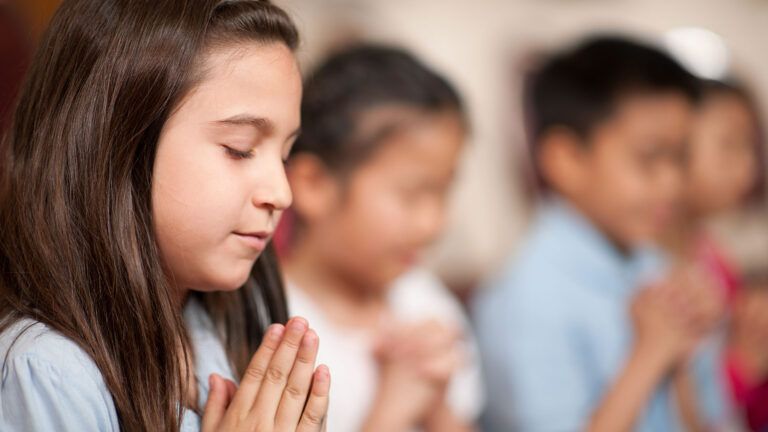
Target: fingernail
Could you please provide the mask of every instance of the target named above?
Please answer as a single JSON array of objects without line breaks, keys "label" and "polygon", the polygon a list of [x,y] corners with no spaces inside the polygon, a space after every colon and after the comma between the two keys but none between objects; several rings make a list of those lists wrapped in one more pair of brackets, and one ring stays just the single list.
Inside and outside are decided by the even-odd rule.
[{"label": "fingernail", "polygon": [[306,347],[310,347],[316,344],[318,340],[318,337],[315,331],[311,329],[309,329],[305,334],[303,338],[303,343]]},{"label": "fingernail", "polygon": [[285,329],[283,325],[279,324],[273,324],[268,328],[267,332],[267,336],[273,340],[278,340],[282,338]]},{"label": "fingernail", "polygon": [[213,392],[215,384],[215,374],[210,374],[209,377],[208,383],[209,387],[209,391]]},{"label": "fingernail", "polygon": [[295,317],[288,323],[288,327],[293,330],[304,331],[308,328],[308,324],[306,320],[303,318],[299,317]]},{"label": "fingernail", "polygon": [[322,382],[330,380],[330,373],[329,369],[327,365],[321,364],[323,365],[318,366],[317,371],[317,376],[318,380]]}]

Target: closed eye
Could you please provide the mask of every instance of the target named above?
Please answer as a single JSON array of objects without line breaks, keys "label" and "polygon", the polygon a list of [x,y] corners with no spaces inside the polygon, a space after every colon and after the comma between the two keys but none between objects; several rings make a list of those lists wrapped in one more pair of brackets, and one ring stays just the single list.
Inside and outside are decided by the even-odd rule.
[{"label": "closed eye", "polygon": [[230,147],[226,145],[222,145],[229,156],[237,160],[248,159],[252,158],[254,154],[253,154],[252,150],[246,151],[241,151]]}]

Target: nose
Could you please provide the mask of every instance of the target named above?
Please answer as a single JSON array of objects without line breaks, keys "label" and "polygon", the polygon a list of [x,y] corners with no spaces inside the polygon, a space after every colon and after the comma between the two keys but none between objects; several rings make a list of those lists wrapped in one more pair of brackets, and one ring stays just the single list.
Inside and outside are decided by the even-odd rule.
[{"label": "nose", "polygon": [[252,197],[252,202],[255,207],[262,208],[272,211],[281,211],[286,209],[292,204],[292,194],[285,170],[284,165],[280,159],[277,163],[273,163],[269,169],[265,169],[262,176],[259,176],[258,184]]}]

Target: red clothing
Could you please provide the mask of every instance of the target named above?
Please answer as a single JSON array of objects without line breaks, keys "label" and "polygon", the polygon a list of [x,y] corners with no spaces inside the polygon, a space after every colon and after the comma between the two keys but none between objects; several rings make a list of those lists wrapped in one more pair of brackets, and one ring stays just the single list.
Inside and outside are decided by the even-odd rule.
[{"label": "red clothing", "polygon": [[[729,383],[734,405],[744,414],[745,420],[750,430],[763,432],[768,431],[768,379],[756,382],[749,380],[744,372],[742,364],[737,357],[731,353],[727,353],[725,362],[726,374]],[[728,304],[732,306],[735,299],[743,283],[735,267],[729,261],[714,242],[705,237],[700,240],[698,250],[699,258],[710,272],[720,283],[725,292]]]},{"label": "red clothing", "polygon": [[768,379],[761,382],[750,381],[744,374],[738,357],[730,353],[726,360],[727,375],[730,386],[734,404],[744,414],[746,423],[752,431],[760,431],[764,432],[768,430]]},{"label": "red clothing", "polygon": [[711,274],[720,284],[724,291],[728,304],[732,305],[735,299],[739,289],[744,284],[737,270],[720,250],[717,244],[707,237],[703,237],[699,239],[697,251],[698,257]]}]

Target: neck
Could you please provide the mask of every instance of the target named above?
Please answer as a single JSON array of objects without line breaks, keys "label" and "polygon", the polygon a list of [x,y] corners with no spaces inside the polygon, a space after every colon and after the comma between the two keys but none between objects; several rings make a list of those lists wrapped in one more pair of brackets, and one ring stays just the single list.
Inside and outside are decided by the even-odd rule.
[{"label": "neck", "polygon": [[386,310],[387,300],[385,287],[372,288],[340,270],[332,264],[323,260],[324,254],[312,246],[312,241],[308,239],[301,239],[282,263],[282,267],[287,279],[312,299],[328,317],[332,321],[339,325],[359,327],[376,327],[381,316]]},{"label": "neck", "polygon": [[181,286],[173,283],[169,280],[169,292],[174,296],[173,299],[177,302],[176,304],[179,310],[183,309],[183,308],[192,292],[192,290],[186,287]]},{"label": "neck", "polygon": [[614,251],[624,258],[630,257],[633,251],[633,246],[622,240],[612,232],[605,220],[599,216],[599,213],[593,212],[591,206],[587,205],[581,200],[576,197],[569,197],[565,194],[562,199],[569,210],[574,211],[589,224],[597,230],[602,238],[607,242]]}]

